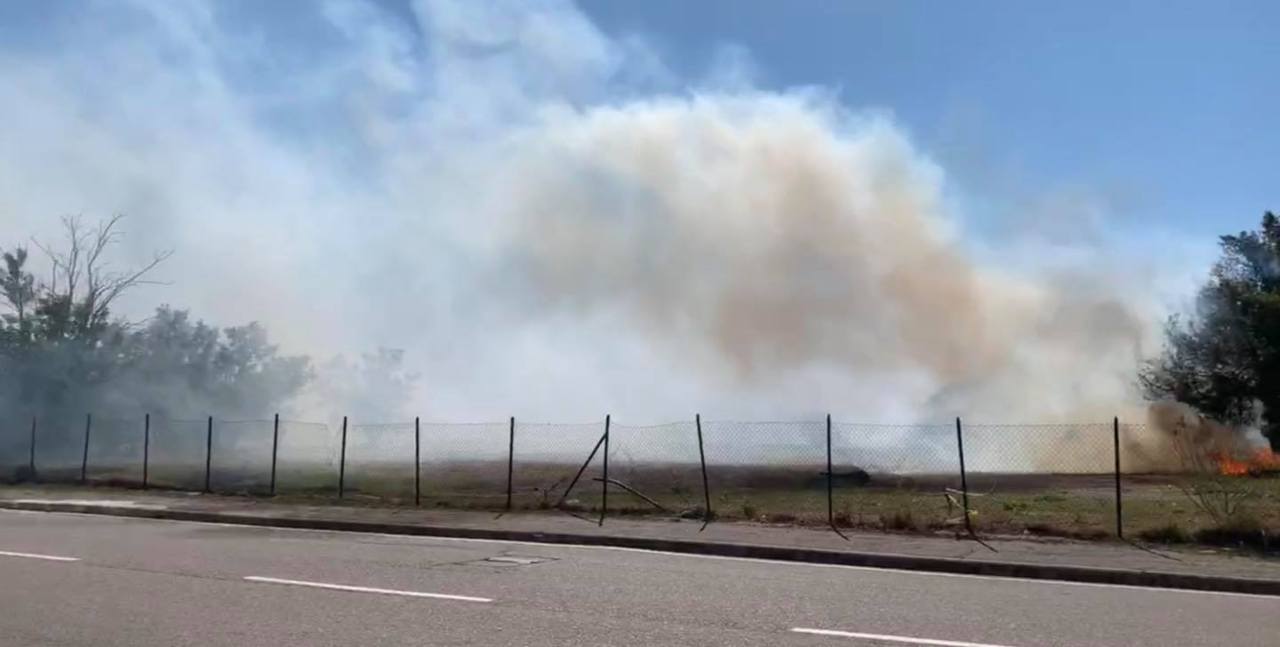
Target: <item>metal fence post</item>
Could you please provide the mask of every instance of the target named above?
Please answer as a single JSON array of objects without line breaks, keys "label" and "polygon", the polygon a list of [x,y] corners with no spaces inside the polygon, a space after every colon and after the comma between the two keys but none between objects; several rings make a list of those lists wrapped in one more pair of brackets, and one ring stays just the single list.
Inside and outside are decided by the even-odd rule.
[{"label": "metal fence post", "polygon": [[86,414],[86,419],[82,460],[82,465],[80,475],[80,482],[83,486],[87,481],[87,462],[90,438],[91,424],[91,414]]},{"label": "metal fence post", "polygon": [[279,413],[275,413],[273,419],[273,437],[271,463],[270,482],[269,488],[271,497],[276,494],[277,478],[278,448],[279,428],[280,418]]},{"label": "metal fence post", "polygon": [[964,453],[962,427],[961,419],[957,416],[955,421],[959,460],[961,483],[963,512],[965,529],[971,535],[974,533],[971,524]]},{"label": "metal fence post", "polygon": [[29,463],[30,477],[33,483],[37,481],[36,462],[35,456],[36,446],[37,416],[33,416],[31,424],[29,459]]},{"label": "metal fence post", "polygon": [[1116,529],[1117,537],[1123,539],[1122,502],[1121,473],[1119,427],[1118,417],[1114,417],[1113,422],[1114,458],[1115,494]]},{"label": "metal fence post", "polygon": [[144,415],[144,438],[142,476],[142,488],[147,490],[149,482],[149,448],[150,426],[150,416],[149,412]]},{"label": "metal fence post", "polygon": [[345,458],[348,421],[345,415],[342,422],[340,457],[340,465],[338,489],[338,498],[343,498],[345,489]]},{"label": "metal fence post", "polygon": [[206,464],[204,488],[205,493],[211,493],[211,467],[212,447],[213,425],[213,418],[210,414],[207,418],[206,451]]},{"label": "metal fence post", "polygon": [[704,499],[705,503],[704,516],[704,523],[700,529],[699,533],[706,528],[712,518],[711,500],[709,494],[709,489],[702,430],[700,416],[700,414],[696,414],[695,419],[701,468],[701,472],[704,489]]},{"label": "metal fence post", "polygon": [[603,466],[602,491],[601,513],[598,525],[602,526],[607,513],[607,496],[609,481],[608,469],[609,461],[610,415],[606,414],[605,427],[603,439],[604,443]]},{"label": "metal fence post", "polygon": [[507,472],[506,497],[506,501],[505,510],[510,511],[512,507],[513,487],[514,444],[515,438],[515,418],[510,416],[509,433],[509,444]]},{"label": "metal fence post", "polygon": [[832,451],[831,432],[832,428],[831,415],[827,413],[826,420],[826,480],[828,520],[832,529],[836,528],[834,517],[833,490],[833,472]]},{"label": "metal fence post", "polygon": [[414,501],[415,507],[420,505],[420,418],[415,416],[414,427],[415,453],[414,454]]}]

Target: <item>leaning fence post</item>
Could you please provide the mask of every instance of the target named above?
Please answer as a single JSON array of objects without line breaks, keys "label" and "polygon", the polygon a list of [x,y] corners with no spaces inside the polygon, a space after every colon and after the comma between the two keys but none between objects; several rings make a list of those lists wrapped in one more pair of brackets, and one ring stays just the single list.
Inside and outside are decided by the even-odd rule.
[{"label": "leaning fence post", "polygon": [[147,490],[149,481],[149,448],[150,426],[150,415],[149,412],[144,415],[144,438],[143,455],[142,478],[142,488]]},{"label": "leaning fence post", "polygon": [[347,435],[347,428],[348,424],[347,417],[344,415],[342,423],[340,455],[340,465],[338,489],[338,498],[343,499],[345,487],[345,458]]},{"label": "leaning fence post", "polygon": [[609,481],[608,469],[609,459],[610,416],[606,414],[605,427],[603,439],[604,443],[603,466],[602,491],[601,513],[598,525],[602,526],[607,513],[607,496]]},{"label": "leaning fence post", "polygon": [[86,414],[86,419],[82,459],[82,465],[80,475],[80,484],[85,484],[87,480],[87,462],[90,438],[91,422],[91,414]]},{"label": "leaning fence post", "polygon": [[36,444],[37,416],[32,416],[29,455],[29,465],[30,477],[33,483],[37,481],[36,462],[35,458]]},{"label": "leaning fence post", "polygon": [[269,489],[271,497],[276,494],[277,476],[278,448],[279,428],[280,418],[279,413],[275,413],[273,419],[273,437],[271,463],[270,482]]},{"label": "leaning fence post", "polygon": [[965,529],[971,536],[973,533],[970,516],[964,453],[962,427],[961,419],[957,416],[955,420],[959,459],[964,520]]},{"label": "leaning fence post", "polygon": [[569,495],[605,441],[605,435],[602,434],[584,462],[568,485],[555,505],[558,508],[565,503]]},{"label": "leaning fence post", "polygon": [[212,447],[213,425],[213,415],[208,415],[207,420],[206,449],[206,464],[204,488],[205,493],[211,493],[211,467]]},{"label": "leaning fence post", "polygon": [[515,432],[515,418],[510,416],[509,433],[509,444],[506,495],[506,501],[505,510],[510,511],[512,507],[513,483],[513,465]]},{"label": "leaning fence post", "polygon": [[699,533],[706,528],[712,518],[711,500],[709,494],[708,476],[707,473],[700,414],[696,414],[695,419],[701,467],[701,472],[704,489],[704,499],[705,503],[704,514],[704,523],[700,529]]},{"label": "leaning fence post", "polygon": [[1123,539],[1122,502],[1121,473],[1119,427],[1118,417],[1114,417],[1113,422],[1114,460],[1115,496],[1116,528],[1117,537]]},{"label": "leaning fence post", "polygon": [[420,418],[415,416],[414,427],[415,453],[414,454],[414,501],[415,507],[420,505]]}]

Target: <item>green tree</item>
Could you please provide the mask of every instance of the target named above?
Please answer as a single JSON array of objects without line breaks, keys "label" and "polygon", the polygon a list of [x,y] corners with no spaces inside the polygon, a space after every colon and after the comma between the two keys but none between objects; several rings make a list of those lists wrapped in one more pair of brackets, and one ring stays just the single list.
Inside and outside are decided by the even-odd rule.
[{"label": "green tree", "polygon": [[1162,356],[1146,365],[1139,378],[1148,396],[1154,399],[1173,399],[1196,408],[1204,415],[1227,424],[1258,424],[1274,449],[1280,450],[1280,219],[1270,211],[1263,216],[1259,230],[1220,237],[1222,253],[1197,297],[1195,314],[1188,318],[1172,317],[1166,325],[1166,346]]},{"label": "green tree", "polygon": [[0,320],[4,325],[0,329],[6,333],[6,337],[0,342],[0,347],[19,346],[30,342],[32,312],[36,298],[34,278],[26,269],[28,254],[27,248],[17,247],[12,251],[3,253],[4,272],[0,279],[0,294],[13,312],[4,315]]},{"label": "green tree", "polygon": [[220,329],[192,319],[187,311],[161,306],[145,325],[129,333],[123,340],[117,354],[123,364],[118,369],[116,394],[125,396],[128,407],[186,415],[195,413],[213,413],[221,417],[254,417],[269,414],[294,395],[310,380],[312,373],[308,358],[300,356],[281,356],[276,346],[270,343],[265,329],[257,323]]}]

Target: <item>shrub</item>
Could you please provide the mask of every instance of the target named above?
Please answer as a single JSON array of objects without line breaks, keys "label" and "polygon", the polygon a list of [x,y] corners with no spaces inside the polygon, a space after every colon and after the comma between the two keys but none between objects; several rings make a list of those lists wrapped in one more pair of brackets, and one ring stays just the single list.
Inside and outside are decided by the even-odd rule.
[{"label": "shrub", "polygon": [[834,514],[833,519],[835,525],[839,527],[844,527],[848,528],[854,526],[853,517],[849,510],[845,509]]},{"label": "shrub", "polygon": [[1138,536],[1142,540],[1156,543],[1173,544],[1188,543],[1193,539],[1187,531],[1177,524],[1171,522],[1162,526],[1141,531]]},{"label": "shrub", "polygon": [[1195,533],[1195,539],[1203,544],[1230,546],[1237,546],[1257,549],[1267,552],[1274,550],[1280,550],[1280,545],[1270,536],[1266,529],[1256,517],[1238,512],[1234,517],[1224,523],[1201,529]]},{"label": "shrub", "polygon": [[886,516],[882,516],[881,521],[884,529],[889,530],[909,531],[917,529],[917,524],[910,509],[899,509]]}]

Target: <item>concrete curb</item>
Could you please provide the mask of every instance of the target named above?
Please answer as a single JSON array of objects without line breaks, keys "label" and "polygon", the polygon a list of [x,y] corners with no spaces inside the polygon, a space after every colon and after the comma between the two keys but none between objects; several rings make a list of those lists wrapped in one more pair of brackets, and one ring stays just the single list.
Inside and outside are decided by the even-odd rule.
[{"label": "concrete curb", "polygon": [[1280,596],[1280,580],[1270,580],[1152,571],[1127,570],[1080,566],[987,561],[762,545],[636,537],[420,525],[279,516],[256,516],[247,514],[77,503],[22,501],[0,501],[0,509],[89,514],[121,517],[334,531],[514,541],[536,543],[615,547],[689,554],[958,574],[1061,581]]}]

